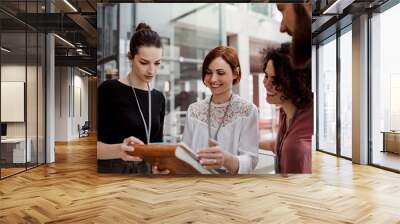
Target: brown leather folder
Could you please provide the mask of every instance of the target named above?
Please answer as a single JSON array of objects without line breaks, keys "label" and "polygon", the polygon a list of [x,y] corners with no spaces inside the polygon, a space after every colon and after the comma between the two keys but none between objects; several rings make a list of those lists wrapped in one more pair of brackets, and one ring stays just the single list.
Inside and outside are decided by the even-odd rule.
[{"label": "brown leather folder", "polygon": [[129,155],[141,157],[145,161],[149,163],[154,166],[157,166],[159,170],[169,169],[170,174],[218,174],[217,170],[211,169],[207,169],[201,166],[192,150],[183,143],[177,144],[160,144],[134,145],[134,151]]}]

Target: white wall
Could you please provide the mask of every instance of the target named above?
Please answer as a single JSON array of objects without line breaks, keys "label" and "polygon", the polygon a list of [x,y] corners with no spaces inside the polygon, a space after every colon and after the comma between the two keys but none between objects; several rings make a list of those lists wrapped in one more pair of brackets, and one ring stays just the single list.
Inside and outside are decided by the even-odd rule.
[{"label": "white wall", "polygon": [[[2,65],[1,68],[1,80],[4,81],[20,81],[25,82],[25,79],[26,69],[25,65]],[[28,69],[32,69],[29,67],[28,65]]]},{"label": "white wall", "polygon": [[[25,77],[27,71],[29,76],[31,74],[36,74],[36,67],[32,66],[18,65],[1,65],[1,81],[11,81],[26,82]],[[37,116],[36,118],[36,113],[32,113],[33,111],[36,112],[36,87],[32,88],[27,88],[27,106],[30,107],[27,112],[27,119],[29,123],[28,126],[28,138],[30,133],[34,132],[30,128],[36,132],[36,124],[32,124],[32,120],[36,122]],[[25,122],[7,122],[7,137],[25,137]],[[29,87],[36,86],[36,80],[29,80]],[[1,108],[1,110],[7,110],[7,108]],[[32,126],[35,125],[35,127]]]},{"label": "white wall", "polygon": [[250,94],[250,85],[252,85],[252,80],[250,80],[250,45],[249,37],[247,32],[243,32],[245,33],[240,33],[236,35],[229,38],[230,46],[236,48],[238,52],[240,52],[238,56],[239,56],[240,65],[242,74],[239,86],[239,90],[238,94],[245,99],[250,102],[254,101],[253,100],[251,95]]},{"label": "white wall", "polygon": [[68,93],[68,83],[69,85],[68,68],[66,67],[56,67],[55,70],[55,127],[55,141],[68,141],[68,119],[69,113],[68,109],[69,105],[68,102],[69,98]]},{"label": "white wall", "polygon": [[[73,100],[74,98],[74,109],[75,113],[72,114],[72,128],[71,132],[72,138],[76,138],[79,137],[78,128],[77,130],[78,123],[81,127],[83,125],[85,121],[88,121],[88,80],[87,76],[83,77],[80,75],[83,73],[75,73],[79,70],[75,70],[74,81],[73,86],[74,84]],[[80,111],[81,108],[81,113]]]},{"label": "white wall", "polygon": [[[18,81],[25,82],[25,79],[26,69],[25,65],[2,65],[1,68],[1,80],[4,81]],[[14,122],[10,123],[7,123],[7,137],[25,137],[25,123],[23,122]],[[5,110],[8,108],[1,108],[1,110]]]},{"label": "white wall", "polygon": [[[36,157],[39,158],[39,163],[44,163],[44,133],[45,135],[44,127],[45,123],[44,116],[44,96],[43,81],[44,75],[41,67],[33,66],[29,65],[27,66],[19,64],[3,64],[1,67],[2,81],[20,82],[24,82],[26,87],[26,107],[24,101],[22,107],[17,109],[24,115],[26,111],[26,120],[22,122],[7,122],[7,138],[25,138],[25,134],[29,140],[32,158],[32,162],[36,162]],[[11,108],[1,107],[2,112],[13,109]],[[7,97],[6,95],[2,95],[2,98]],[[14,111],[7,111],[12,113]],[[40,155],[37,157],[37,153]]]},{"label": "white wall", "polygon": [[[88,78],[82,76],[83,74],[79,70],[69,67],[56,67],[55,100],[55,125],[56,123],[55,141],[67,141],[79,138],[78,128],[78,124],[83,125],[88,119]],[[81,104],[82,114],[80,114],[79,107]],[[78,101],[81,100],[81,103]]]}]

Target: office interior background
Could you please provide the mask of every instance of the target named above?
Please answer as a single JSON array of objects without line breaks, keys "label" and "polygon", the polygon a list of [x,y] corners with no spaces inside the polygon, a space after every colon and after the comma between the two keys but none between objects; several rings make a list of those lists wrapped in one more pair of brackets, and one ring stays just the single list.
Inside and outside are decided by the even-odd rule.
[{"label": "office interior background", "polygon": [[[143,15],[137,8],[116,6],[116,0],[103,0],[103,9],[98,9],[95,0],[0,0],[0,100],[2,141],[0,147],[0,222],[11,223],[86,222],[112,223],[116,222],[161,223],[219,222],[224,223],[287,223],[399,223],[400,194],[398,140],[398,114],[398,78],[396,74],[400,74],[395,52],[399,50],[397,25],[400,13],[399,0],[313,0],[312,32],[313,36],[313,88],[315,95],[315,128],[312,165],[314,172],[310,175],[225,177],[221,178],[187,177],[150,178],[111,174],[98,174],[96,168],[96,86],[106,79],[115,78],[127,73],[126,44],[133,26],[150,15]],[[274,9],[255,4],[212,4],[197,4],[192,8],[177,8],[166,12],[172,22],[161,20],[149,24],[164,36],[166,66],[153,85],[162,90],[171,90],[168,96],[171,119],[179,120],[186,103],[176,97],[182,90],[195,93],[197,99],[206,91],[196,84],[199,77],[193,75],[199,62],[212,44],[230,44],[238,48],[242,62],[246,67],[248,81],[235,91],[266,110],[259,113],[266,124],[262,127],[265,137],[273,135],[274,125],[267,122],[274,119],[274,109],[262,106],[263,89],[256,91],[258,70],[253,69],[254,57],[263,46],[280,42],[271,40],[262,24],[279,24],[280,14]],[[179,126],[170,125],[166,140],[173,141],[179,140]],[[216,27],[204,28],[204,12],[219,23]],[[224,19],[231,9],[244,20],[236,23]],[[235,26],[244,21],[253,34]],[[180,76],[182,83],[166,75],[167,71]],[[186,38],[200,37],[192,46],[187,44]],[[101,46],[101,37],[110,40]],[[141,7],[142,12],[152,4]],[[188,30],[189,23],[195,30]],[[261,26],[254,31],[254,24]]]},{"label": "office interior background", "polygon": [[95,131],[96,125],[95,111],[96,107],[95,103],[97,87],[95,54],[96,50],[96,1],[76,1],[74,5],[68,4],[62,1],[37,0],[21,1],[1,0],[0,5],[0,40],[1,50],[0,63],[1,71],[0,75],[1,87],[1,130],[0,159],[0,177],[4,178],[30,169],[42,164],[55,162],[55,142],[67,141],[79,138],[82,127],[90,127],[91,131]]},{"label": "office interior background", "polygon": [[400,18],[400,4],[396,1],[368,1],[364,2],[352,1],[347,2],[321,1],[314,1],[313,8],[313,73],[314,87],[316,91],[315,110],[316,149],[361,164],[368,164],[396,172],[400,172],[400,101],[398,97],[400,93],[400,68],[397,61],[397,53],[400,49],[399,39],[400,33],[395,27]]},{"label": "office interior background", "polygon": [[[54,142],[67,141],[79,138],[82,127],[89,125],[92,132],[96,131],[96,86],[105,80],[127,74],[129,67],[126,55],[133,28],[140,21],[148,22],[164,39],[164,64],[153,85],[166,95],[168,102],[165,141],[180,141],[185,110],[189,104],[209,94],[201,82],[199,74],[202,59],[213,46],[225,44],[237,47],[245,76],[235,92],[259,106],[263,138],[274,138],[277,109],[266,104],[262,83],[262,72],[258,63],[261,59],[260,50],[290,40],[289,36],[277,32],[281,15],[273,4],[245,3],[225,3],[169,4],[169,10],[161,10],[161,4],[128,4],[104,3],[96,5],[96,1],[78,1],[67,4],[63,1],[1,1],[1,97],[2,142],[1,147],[1,178],[29,169],[38,165],[55,161]],[[363,164],[367,164],[398,172],[399,156],[398,152],[399,104],[395,97],[399,91],[399,71],[394,56],[400,46],[395,41],[399,34],[394,29],[400,10],[396,1],[363,2],[340,3],[336,8],[342,11],[337,15],[325,11],[334,1],[314,1],[313,6],[313,86],[315,94],[315,122],[314,149]],[[210,27],[207,19],[219,22]],[[96,43],[94,36],[96,25],[98,39]],[[157,16],[149,16],[150,11],[157,12]],[[93,57],[97,51],[97,60]]]}]

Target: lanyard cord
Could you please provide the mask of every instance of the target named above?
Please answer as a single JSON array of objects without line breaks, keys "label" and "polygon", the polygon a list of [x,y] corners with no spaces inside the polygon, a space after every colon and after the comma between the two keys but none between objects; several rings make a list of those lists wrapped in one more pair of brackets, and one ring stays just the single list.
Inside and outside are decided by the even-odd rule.
[{"label": "lanyard cord", "polygon": [[147,82],[148,92],[148,100],[149,104],[148,107],[148,111],[149,115],[148,116],[149,120],[149,124],[148,128],[147,125],[145,121],[144,116],[139,103],[133,84],[131,81],[132,80],[128,78],[132,88],[136,101],[141,117],[145,128],[147,143],[148,145],[150,142],[151,122],[151,96],[150,87],[148,83]]},{"label": "lanyard cord", "polygon": [[232,93],[229,99],[229,103],[226,108],[224,114],[222,121],[219,125],[215,134],[214,139],[213,136],[211,134],[211,107],[212,95],[210,98],[208,110],[208,117],[207,115],[208,126],[209,138],[211,138],[215,140],[217,140],[217,136],[220,129],[225,120],[225,118],[229,109],[230,109],[232,97],[233,95]]}]

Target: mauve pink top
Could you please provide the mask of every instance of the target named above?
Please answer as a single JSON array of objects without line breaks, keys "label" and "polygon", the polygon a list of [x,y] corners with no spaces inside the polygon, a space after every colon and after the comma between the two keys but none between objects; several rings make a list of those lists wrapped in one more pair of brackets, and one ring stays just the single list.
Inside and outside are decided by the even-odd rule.
[{"label": "mauve pink top", "polygon": [[278,132],[275,150],[275,154],[277,154],[279,159],[279,173],[311,173],[312,162],[311,153],[311,149],[313,129],[313,103],[312,103],[302,108],[298,108],[286,133],[286,115],[282,108],[280,110],[280,114],[279,121],[280,127]]}]

